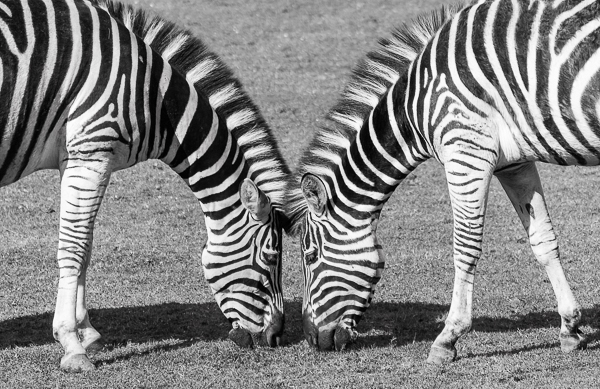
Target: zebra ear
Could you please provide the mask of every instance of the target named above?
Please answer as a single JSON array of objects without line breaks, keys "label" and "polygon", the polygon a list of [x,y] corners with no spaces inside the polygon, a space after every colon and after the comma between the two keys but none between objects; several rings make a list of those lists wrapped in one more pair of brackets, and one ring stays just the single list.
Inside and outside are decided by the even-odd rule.
[{"label": "zebra ear", "polygon": [[318,216],[322,215],[325,210],[327,202],[327,192],[324,184],[321,179],[314,175],[307,172],[302,178],[301,183],[301,188],[308,205],[310,211]]},{"label": "zebra ear", "polygon": [[268,198],[256,185],[251,179],[246,178],[242,183],[239,190],[239,194],[243,205],[252,215],[256,219],[264,223],[267,221],[271,210],[271,205]]}]

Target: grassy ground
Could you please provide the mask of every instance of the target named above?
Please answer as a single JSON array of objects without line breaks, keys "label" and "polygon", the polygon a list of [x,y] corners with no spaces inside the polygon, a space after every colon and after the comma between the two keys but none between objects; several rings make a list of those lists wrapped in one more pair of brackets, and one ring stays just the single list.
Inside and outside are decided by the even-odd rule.
[{"label": "grassy ground", "polygon": [[[594,387],[598,385],[600,278],[598,263],[600,207],[594,195],[600,183],[600,170],[541,166],[541,172],[571,285],[584,310],[584,329],[591,339],[588,350],[563,356],[558,347],[559,316],[555,312],[555,301],[544,271],[535,263],[515,213],[496,181],[492,187],[484,254],[477,273],[473,331],[458,343],[460,359],[447,367],[432,367],[424,363],[430,344],[441,329],[450,300],[453,276],[451,258],[451,214],[442,171],[435,163],[425,163],[402,185],[386,207],[378,234],[389,258],[373,305],[361,323],[359,341],[345,353],[323,353],[310,350],[303,338],[300,317],[302,279],[297,258],[298,242],[287,238],[284,250],[287,325],[285,346],[278,349],[240,350],[226,339],[229,326],[213,300],[197,260],[205,235],[200,209],[184,184],[160,163],[151,162],[114,175],[97,224],[89,286],[92,323],[104,334],[108,348],[93,358],[98,368],[94,373],[69,376],[57,370],[62,348],[52,340],[51,325],[57,281],[55,254],[57,242],[58,177],[56,172],[40,172],[0,191],[0,387],[245,387],[371,388],[376,387]],[[157,1],[146,0],[134,2],[179,22],[202,37],[239,75],[271,124],[290,163],[295,162],[307,138],[336,99],[354,62],[394,26],[438,4],[432,0],[302,1],[185,0]]]}]

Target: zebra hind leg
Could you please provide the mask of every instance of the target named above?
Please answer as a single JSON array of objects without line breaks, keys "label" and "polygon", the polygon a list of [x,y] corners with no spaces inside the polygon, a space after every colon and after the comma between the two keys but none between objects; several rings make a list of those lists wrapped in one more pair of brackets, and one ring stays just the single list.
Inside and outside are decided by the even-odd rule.
[{"label": "zebra hind leg", "polygon": [[581,308],[575,299],[567,280],[560,262],[557,240],[554,232],[542,189],[540,178],[534,163],[530,162],[496,174],[513,205],[528,235],[531,247],[538,262],[544,266],[554,291],[558,305],[558,311],[561,317],[560,341],[562,352],[569,352],[586,347],[586,340],[584,335],[579,329],[579,324],[581,320]]},{"label": "zebra hind leg", "polygon": [[[110,175],[105,165],[97,161],[108,161],[107,157],[95,159],[95,164],[87,163],[81,159],[68,160],[61,168],[62,173],[59,240],[58,254],[59,280],[56,307],[53,323],[54,337],[63,345],[64,353],[60,365],[61,369],[68,372],[79,372],[96,369],[87,356],[85,346],[89,347],[96,341],[86,342],[95,337],[88,326],[87,312],[84,308],[86,267],[90,256],[94,221],[102,200]],[[79,338],[84,333],[83,344]],[[78,305],[80,316],[76,316]]]}]

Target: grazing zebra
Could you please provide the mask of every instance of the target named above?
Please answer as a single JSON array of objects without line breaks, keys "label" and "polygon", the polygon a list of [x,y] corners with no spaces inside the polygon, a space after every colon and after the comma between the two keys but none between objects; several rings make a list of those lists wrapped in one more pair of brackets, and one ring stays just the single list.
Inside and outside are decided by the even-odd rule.
[{"label": "grazing zebra", "polygon": [[115,2],[70,0],[3,0],[0,4],[0,185],[7,185],[39,169],[59,169],[61,176],[61,193],[58,262],[60,276],[53,327],[54,336],[65,348],[60,367],[68,372],[94,369],[85,352],[98,348],[100,335],[90,324],[85,303],[85,278],[91,252],[93,224],[112,172],[129,167],[151,158],[162,160],[183,178],[200,202],[207,226],[207,241],[202,253],[202,265],[219,306],[233,326],[230,337],[244,347],[263,341],[272,346],[279,344],[284,322],[280,267],[282,228],[286,221],[281,208],[288,170],[271,133],[259,111],[221,60],[189,33],[164,20]]},{"label": "grazing zebra", "polygon": [[497,176],[523,223],[536,259],[544,265],[558,301],[558,311],[562,318],[560,334],[561,348],[566,352],[585,347],[585,338],[579,329],[581,310],[572,293],[560,264],[558,248],[534,160],[563,165],[595,165],[600,164],[600,2],[594,1],[487,0],[459,7],[443,8],[398,29],[358,66],[339,103],[329,112],[330,125],[317,132],[300,161],[298,172],[289,188],[287,208],[294,232],[301,235],[304,281],[303,326],[308,343],[323,349],[342,348],[357,335],[354,328],[369,305],[384,266],[384,258],[376,237],[376,228],[381,209],[396,188],[421,162],[433,157],[445,168],[454,218],[454,288],[450,309],[443,331],[435,340],[427,361],[440,364],[456,358],[455,342],[470,329],[472,321],[472,297],[475,268],[480,258],[487,196],[491,177]]}]

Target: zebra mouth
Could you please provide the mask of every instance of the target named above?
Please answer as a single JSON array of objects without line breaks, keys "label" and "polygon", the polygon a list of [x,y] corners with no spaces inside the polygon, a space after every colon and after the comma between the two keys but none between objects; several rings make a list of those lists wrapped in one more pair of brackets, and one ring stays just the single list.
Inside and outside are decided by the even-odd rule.
[{"label": "zebra mouth", "polygon": [[255,333],[242,328],[235,328],[230,331],[228,337],[231,340],[241,348],[251,348],[255,346],[260,347],[277,347],[282,345],[282,338],[269,328],[262,332]]},{"label": "zebra mouth", "polygon": [[310,346],[316,349],[324,351],[328,351],[332,350],[341,351],[354,342],[358,336],[358,333],[352,328],[340,324],[330,329],[320,330],[309,320],[305,320],[304,327],[305,336]]},{"label": "zebra mouth", "polygon": [[262,332],[252,332],[243,328],[236,322],[233,323],[233,327],[230,331],[228,337],[231,340],[241,348],[251,348],[254,346],[260,346],[277,347],[282,345],[282,337],[285,320],[284,316],[281,312],[277,311],[273,315],[273,319],[265,328]]}]

